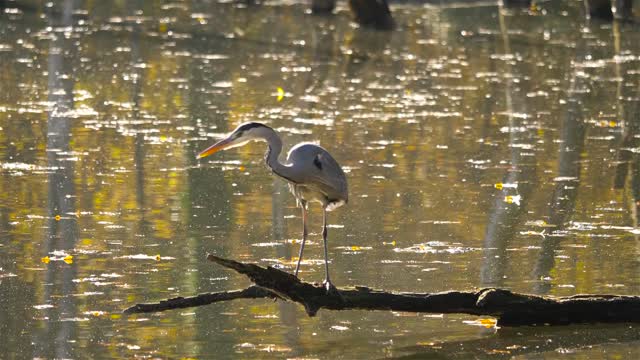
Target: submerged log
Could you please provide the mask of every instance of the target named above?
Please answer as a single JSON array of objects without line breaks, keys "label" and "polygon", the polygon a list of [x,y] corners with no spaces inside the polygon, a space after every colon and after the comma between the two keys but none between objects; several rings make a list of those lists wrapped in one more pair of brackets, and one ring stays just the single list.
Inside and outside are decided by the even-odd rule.
[{"label": "submerged log", "polygon": [[237,299],[276,298],[297,302],[303,305],[308,315],[313,316],[322,308],[330,310],[345,310],[352,309],[439,313],[459,313],[497,317],[499,326],[544,325],[562,325],[580,323],[621,323],[640,322],[640,296],[606,295],[579,295],[563,297],[545,297],[515,293],[504,289],[487,288],[476,291],[452,291],[437,293],[395,293],[371,289],[366,287],[342,288],[330,293],[322,286],[301,281],[293,275],[271,267],[266,268],[253,264],[239,262],[208,254],[209,260],[247,276],[255,285],[243,290],[198,295],[190,298],[175,298],[152,304],[138,304],[125,310],[126,314],[161,311],[172,309],[203,305],[215,302]]}]

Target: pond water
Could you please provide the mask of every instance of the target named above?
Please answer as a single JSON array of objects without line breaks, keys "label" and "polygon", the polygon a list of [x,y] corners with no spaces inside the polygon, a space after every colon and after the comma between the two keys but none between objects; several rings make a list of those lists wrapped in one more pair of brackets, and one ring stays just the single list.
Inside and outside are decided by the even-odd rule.
[{"label": "pond water", "polygon": [[[136,303],[247,287],[248,279],[206,261],[205,253],[293,270],[301,233],[300,212],[284,181],[274,178],[263,164],[264,144],[256,143],[197,161],[195,155],[243,121],[262,121],[278,130],[287,148],[300,141],[317,142],[329,150],[346,170],[350,188],[350,204],[329,214],[329,251],[333,281],[338,286],[361,285],[395,291],[430,292],[498,286],[522,292],[550,295],[586,293],[640,294],[640,202],[640,32],[637,25],[584,20],[581,2],[542,2],[532,9],[501,9],[493,3],[438,5],[405,4],[392,9],[399,28],[389,33],[356,28],[344,3],[332,17],[311,16],[303,3],[236,4],[229,2],[170,2],[156,1],[88,2],[10,2],[0,15],[0,294],[0,358],[341,358],[432,357],[629,358],[640,356],[640,330],[632,325],[502,329],[484,328],[474,316],[326,310],[309,319],[299,305],[263,300],[241,300],[155,314],[124,316],[120,311]],[[309,282],[323,280],[321,211],[315,204],[310,211],[310,239],[300,277]]]}]

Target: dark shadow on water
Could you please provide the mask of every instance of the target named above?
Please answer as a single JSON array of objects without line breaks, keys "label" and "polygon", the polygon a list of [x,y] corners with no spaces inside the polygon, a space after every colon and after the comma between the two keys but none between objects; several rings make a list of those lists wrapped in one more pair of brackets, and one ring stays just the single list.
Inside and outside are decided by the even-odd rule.
[{"label": "dark shadow on water", "polygon": [[546,327],[528,327],[499,329],[495,334],[478,339],[462,341],[440,342],[436,341],[430,346],[414,346],[396,349],[400,353],[409,353],[405,355],[394,357],[396,359],[450,359],[489,358],[512,358],[516,356],[528,355],[544,357],[546,352],[551,356],[561,356],[561,354],[570,354],[579,350],[593,350],[593,354],[603,354],[597,350],[597,346],[612,344],[628,349],[626,355],[632,357],[637,355],[637,349],[640,344],[640,327],[629,324],[622,324],[618,325],[597,325]]}]

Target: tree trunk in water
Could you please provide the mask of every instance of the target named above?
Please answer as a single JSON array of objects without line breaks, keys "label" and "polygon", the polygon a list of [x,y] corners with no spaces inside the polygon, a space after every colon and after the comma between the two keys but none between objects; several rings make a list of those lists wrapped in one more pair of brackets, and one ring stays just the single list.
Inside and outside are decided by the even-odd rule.
[{"label": "tree trunk in water", "polygon": [[335,0],[312,0],[311,9],[313,14],[325,14],[330,13],[334,10],[336,2]]},{"label": "tree trunk in water", "polygon": [[360,25],[373,28],[380,30],[391,30],[394,26],[394,22],[386,0],[349,0],[348,3],[355,20]]},{"label": "tree trunk in water", "polygon": [[522,7],[530,7],[532,2],[532,0],[502,0],[502,5],[506,7],[515,7],[513,8]]},{"label": "tree trunk in water", "polygon": [[585,0],[585,6],[589,16],[595,18],[606,20],[612,20],[613,18],[612,5],[611,0]]}]

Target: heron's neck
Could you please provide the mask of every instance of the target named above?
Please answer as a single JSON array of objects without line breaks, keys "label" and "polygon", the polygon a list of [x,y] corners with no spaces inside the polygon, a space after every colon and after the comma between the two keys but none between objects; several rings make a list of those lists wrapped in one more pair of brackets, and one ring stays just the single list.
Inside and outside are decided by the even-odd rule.
[{"label": "heron's neck", "polygon": [[270,129],[270,130],[264,137],[268,144],[268,148],[265,156],[265,160],[266,164],[270,167],[275,174],[286,179],[291,179],[290,171],[290,167],[283,164],[279,161],[279,157],[282,151],[283,144],[282,141],[278,135],[274,130]]}]

